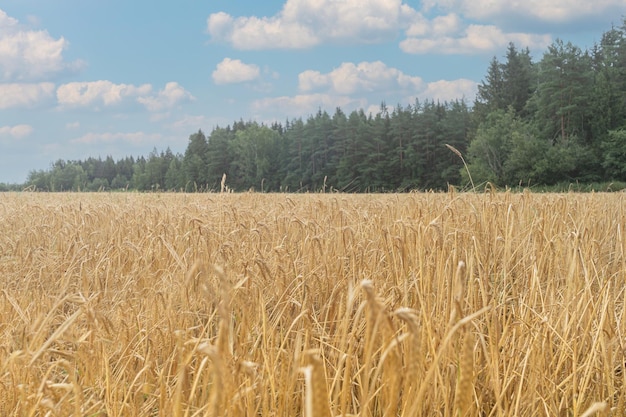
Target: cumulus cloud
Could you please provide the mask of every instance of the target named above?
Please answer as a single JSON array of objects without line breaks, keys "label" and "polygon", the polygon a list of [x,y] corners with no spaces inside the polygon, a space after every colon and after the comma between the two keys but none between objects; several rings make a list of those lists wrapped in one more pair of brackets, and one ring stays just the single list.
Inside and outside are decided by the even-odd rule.
[{"label": "cumulus cloud", "polygon": [[615,11],[623,10],[625,0],[599,0],[595,1],[577,0],[553,0],[549,1],[541,0],[513,1],[505,0],[424,0],[422,4],[425,10],[437,9],[442,10],[455,10],[472,19],[508,19],[524,17],[537,21],[551,23],[559,23],[601,15],[609,15]]},{"label": "cumulus cloud", "polygon": [[145,106],[150,111],[161,111],[168,108],[171,108],[182,102],[185,102],[195,100],[194,96],[192,95],[176,82],[168,82],[163,90],[161,90],[155,95],[144,97],[140,97],[136,100]]},{"label": "cumulus cloud", "polygon": [[224,117],[211,117],[204,115],[193,115],[185,114],[165,126],[173,132],[179,132],[183,138],[191,132],[194,132],[200,129],[207,131],[212,127],[219,126],[225,126],[230,124],[233,121]]},{"label": "cumulus cloud", "polygon": [[319,43],[318,37],[308,28],[295,22],[284,22],[278,17],[269,18],[243,17],[235,19],[224,13],[210,15],[207,21],[208,32],[214,40],[228,42],[238,49],[248,50],[278,48],[290,49],[311,47]]},{"label": "cumulus cloud", "polygon": [[20,125],[8,126],[0,126],[0,137],[7,137],[11,138],[20,139],[25,137],[31,134],[34,130],[32,126],[25,124],[18,124]]},{"label": "cumulus cloud", "polygon": [[47,31],[26,29],[15,19],[7,15],[7,13],[0,9],[0,80],[9,81],[23,81],[44,80],[63,72],[82,68],[85,63],[78,61],[69,63],[64,60],[63,53],[68,46],[68,42],[62,37],[54,39]]},{"label": "cumulus cloud", "polygon": [[477,90],[477,82],[468,79],[442,80],[427,83],[421,77],[409,75],[380,61],[362,62],[357,64],[348,62],[342,64],[337,68],[327,73],[311,70],[305,71],[299,74],[299,89],[302,94],[291,96],[270,97],[254,101],[252,105],[253,112],[259,117],[268,117],[278,114],[295,117],[314,113],[320,108],[332,111],[336,106],[348,111],[360,108],[366,109],[368,113],[375,114],[379,112],[381,96],[402,97],[403,101],[412,102],[416,99],[424,100],[449,101],[458,99],[473,100]]},{"label": "cumulus cloud", "polygon": [[449,14],[437,16],[429,20],[421,15],[417,16],[411,23],[404,33],[409,37],[425,37],[427,36],[432,38],[444,36],[457,33],[462,30],[463,24],[462,18],[458,14],[452,13]]},{"label": "cumulus cloud", "polygon": [[416,96],[423,100],[433,100],[442,102],[447,101],[451,101],[465,99],[469,101],[473,101],[477,92],[477,82],[467,79],[458,79],[456,80],[442,80],[431,82],[425,85],[427,87]]},{"label": "cumulus cloud", "polygon": [[256,65],[243,63],[242,61],[238,59],[224,58],[216,67],[212,74],[212,78],[216,84],[226,84],[246,82],[256,80],[260,75],[260,68]]},{"label": "cumulus cloud", "polygon": [[523,33],[505,33],[497,27],[492,25],[469,25],[462,33],[457,36],[423,37],[410,37],[404,40],[400,43],[400,47],[404,52],[414,54],[436,53],[445,54],[462,54],[485,53],[504,48],[510,41],[523,47],[538,48],[543,48],[549,45],[552,41],[550,35],[539,35]]},{"label": "cumulus cloud", "polygon": [[207,20],[207,31],[213,40],[232,44],[236,49],[308,48],[326,41],[333,41],[357,43],[374,43],[395,38],[402,25],[416,14],[415,10],[398,0],[287,0],[281,11],[273,17],[234,17],[222,12],[211,14]]},{"label": "cumulus cloud", "polygon": [[512,42],[522,47],[545,48],[552,40],[548,34],[554,24],[578,24],[584,19],[601,16],[608,17],[618,14],[623,10],[624,0],[600,0],[593,2],[578,0],[530,0],[525,2],[502,0],[424,0],[419,11],[401,0],[288,0],[277,14],[268,17],[246,16],[235,17],[223,12],[211,14],[207,20],[207,31],[213,41],[230,43],[234,48],[250,50],[285,48],[306,48],[325,43],[378,43],[391,40],[403,32],[407,38],[400,45],[403,51],[414,54],[429,53],[462,53],[467,54],[493,52]]},{"label": "cumulus cloud", "polygon": [[175,130],[179,130],[184,129],[188,131],[193,131],[193,129],[201,129],[202,127],[209,126],[208,117],[203,115],[185,115],[180,118],[172,123],[168,125],[168,128]]},{"label": "cumulus cloud", "polygon": [[[315,113],[319,108],[330,110],[340,106],[346,110],[361,108],[366,109],[367,113],[376,114],[380,109],[380,97],[390,94],[395,97],[402,96],[404,101],[411,102],[416,100],[452,101],[458,99],[473,100],[477,90],[477,82],[468,79],[442,80],[426,83],[421,77],[409,75],[380,61],[355,63],[348,62],[325,74],[311,69],[299,74],[299,89],[303,94],[268,98],[254,101],[251,109],[259,116],[266,116],[271,109],[272,114],[282,114],[295,117]],[[370,103],[369,98],[377,101]]]},{"label": "cumulus cloud", "polygon": [[299,74],[299,89],[304,92],[310,91],[321,88],[328,88],[335,93],[345,95],[370,92],[397,90],[406,90],[415,91],[422,86],[422,78],[415,76],[410,76],[395,68],[390,67],[380,61],[362,62],[358,64],[350,63],[343,63],[337,68],[326,74],[311,70],[306,71]]},{"label": "cumulus cloud", "polygon": [[109,132],[99,133],[95,133],[91,132],[77,138],[70,140],[70,143],[77,144],[91,144],[113,143],[120,142],[138,145],[148,143],[154,143],[161,139],[161,134],[151,134],[139,131],[135,132],[122,133],[118,132],[114,133]]},{"label": "cumulus cloud", "polygon": [[46,100],[51,99],[54,95],[55,85],[52,83],[45,82],[41,83],[16,83],[0,84],[0,109],[5,109],[17,107],[32,107]]},{"label": "cumulus cloud", "polygon": [[123,99],[128,97],[147,96],[153,88],[148,84],[137,86],[126,84],[115,84],[107,80],[100,80],[89,82],[73,82],[61,85],[57,90],[57,99],[59,104],[65,106],[84,106],[101,104],[108,106],[120,103]]},{"label": "cumulus cloud", "polygon": [[329,94],[303,94],[294,96],[282,96],[257,100],[252,103],[252,109],[256,114],[265,115],[270,108],[272,115],[280,114],[292,117],[301,117],[302,115],[315,113],[319,108],[328,109],[333,109],[337,107],[365,107],[366,101],[362,99],[357,99],[346,96],[341,96]]},{"label": "cumulus cloud", "polygon": [[102,105],[106,107],[121,104],[125,99],[134,100],[143,105],[150,111],[159,111],[172,107],[181,102],[195,100],[192,95],[176,82],[168,82],[163,89],[154,94],[152,85],[148,84],[137,86],[130,84],[116,84],[106,80],[88,82],[73,82],[61,85],[57,90],[57,101],[62,106],[74,107],[97,106]]}]

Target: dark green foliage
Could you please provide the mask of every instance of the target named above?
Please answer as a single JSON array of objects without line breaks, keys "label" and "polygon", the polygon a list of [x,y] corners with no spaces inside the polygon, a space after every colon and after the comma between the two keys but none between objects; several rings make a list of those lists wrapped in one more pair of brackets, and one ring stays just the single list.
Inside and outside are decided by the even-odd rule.
[{"label": "dark green foliage", "polygon": [[205,134],[200,130],[189,137],[189,143],[184,155],[183,162],[183,169],[185,181],[185,186],[187,191],[193,191],[206,189],[210,181],[208,173],[208,145]]},{"label": "dark green foliage", "polygon": [[233,158],[230,143],[235,139],[235,132],[229,127],[225,129],[217,126],[211,133],[208,139],[207,150],[207,176],[209,187],[213,189],[218,189],[223,175],[229,172],[231,162]]},{"label": "dark green foliage", "polygon": [[567,144],[571,137],[585,138],[587,135],[590,109],[587,104],[591,101],[589,95],[592,91],[591,57],[570,43],[565,44],[561,41],[556,41],[549,48],[539,65],[538,82],[538,88],[534,97],[536,104],[535,122],[541,127],[541,135],[553,143]]},{"label": "dark green foliage", "polygon": [[614,130],[610,131],[607,138],[603,143],[603,166],[606,170],[608,179],[626,181],[626,128],[624,129]]},{"label": "dark green foliage", "polygon": [[216,191],[221,189],[222,178],[226,174],[226,186],[232,190],[312,192],[325,191],[370,192],[445,189],[451,184],[467,187],[471,181],[457,151],[464,157],[475,185],[487,182],[502,186],[558,185],[568,183],[595,183],[626,179],[626,20],[620,28],[610,28],[592,50],[585,51],[572,44],[557,40],[548,48],[539,62],[532,62],[530,51],[509,44],[502,63],[494,56],[471,109],[462,101],[440,103],[428,100],[390,109],[383,103],[375,116],[358,109],[347,114],[338,107],[332,115],[321,109],[314,115],[268,126],[254,122],[238,121],[224,128],[216,127],[207,138],[201,130],[190,136],[184,155],[154,150],[145,158],[89,158],[84,161],[56,161],[48,171],[31,171],[24,187],[45,191],[111,190],[132,189],[143,191]]},{"label": "dark green foliage", "polygon": [[523,135],[522,128],[519,121],[515,116],[513,109],[509,107],[509,111],[496,110],[489,113],[486,120],[480,124],[475,136],[468,149],[468,162],[473,179],[477,182],[491,182],[498,185],[505,185],[509,173],[505,171],[509,156],[512,152],[513,144],[515,136]]},{"label": "dark green foliage", "polygon": [[[537,64],[531,63],[527,50],[519,54],[513,46],[509,46],[506,64],[499,64],[495,58],[492,62],[486,78],[480,87],[473,114],[475,128],[468,157],[475,179],[488,180],[500,185],[539,184],[554,184],[566,182],[595,182],[624,178],[626,159],[621,131],[626,128],[626,24],[619,29],[613,28],[604,34],[601,42],[590,51],[584,51],[572,44],[558,40],[551,45]],[[508,80],[517,80],[508,85]]]},{"label": "dark green foliage", "polygon": [[246,189],[253,189],[261,191],[270,190],[275,190],[280,162],[278,157],[280,153],[278,148],[280,135],[277,130],[255,123],[250,123],[236,132],[234,138],[229,144],[229,152],[232,157],[228,176],[229,186],[239,190]]},{"label": "dark green foliage", "polygon": [[537,79],[536,74],[536,66],[532,61],[529,48],[519,51],[514,44],[510,43],[507,50],[505,63],[500,63],[495,56],[490,63],[486,77],[478,87],[478,93],[474,105],[474,116],[477,124],[483,122],[492,111],[513,109],[516,116],[528,117],[527,103],[536,90]]}]

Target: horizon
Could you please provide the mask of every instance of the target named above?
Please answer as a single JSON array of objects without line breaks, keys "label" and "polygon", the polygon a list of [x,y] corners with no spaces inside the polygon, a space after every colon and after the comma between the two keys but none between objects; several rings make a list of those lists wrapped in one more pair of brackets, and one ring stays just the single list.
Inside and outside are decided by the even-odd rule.
[{"label": "horizon", "polygon": [[504,0],[474,3],[467,0],[425,1],[288,0],[259,3],[217,1],[205,7],[190,1],[161,5],[140,1],[127,4],[118,0],[88,5],[76,0],[61,0],[52,4],[38,0],[6,0],[0,10],[0,183],[24,184],[29,172],[49,168],[54,161],[147,156],[153,149],[184,153],[190,135],[201,129],[205,133],[241,120],[268,124],[307,117],[321,110],[332,114],[337,106],[347,113],[359,109],[375,115],[383,101],[389,108],[412,105],[417,100],[449,101],[464,100],[471,106],[493,56],[502,61],[509,41],[519,49],[528,47],[536,62],[557,38],[587,50],[600,41],[602,34],[623,22],[624,0],[607,0],[598,5],[574,0],[510,4]]}]

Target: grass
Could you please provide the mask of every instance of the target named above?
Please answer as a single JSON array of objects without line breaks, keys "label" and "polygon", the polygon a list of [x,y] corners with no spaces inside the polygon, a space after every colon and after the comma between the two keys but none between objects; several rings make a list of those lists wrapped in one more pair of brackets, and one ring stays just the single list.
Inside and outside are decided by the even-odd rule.
[{"label": "grass", "polygon": [[0,194],[0,394],[0,416],[433,416],[622,416],[626,407],[624,386],[626,247],[626,202],[624,193],[556,194],[510,193],[460,194],[361,195],[209,194]]}]

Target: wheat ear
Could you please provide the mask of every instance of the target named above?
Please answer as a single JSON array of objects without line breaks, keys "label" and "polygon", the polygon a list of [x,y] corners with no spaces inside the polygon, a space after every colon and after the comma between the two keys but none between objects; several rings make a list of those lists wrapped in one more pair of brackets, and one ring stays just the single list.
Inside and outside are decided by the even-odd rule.
[{"label": "wheat ear", "polygon": [[470,182],[472,185],[472,191],[475,191],[475,186],[468,167],[460,151],[458,150],[454,147],[448,144],[445,144],[445,146],[458,156],[462,161],[469,178]]},{"label": "wheat ear", "polygon": [[459,417],[463,417],[467,412],[471,405],[473,389],[473,372],[474,368],[473,355],[474,341],[473,334],[469,331],[466,330],[462,348],[459,366],[459,379],[456,387],[454,405],[455,415]]},{"label": "wheat ear", "polygon": [[309,363],[309,365],[301,369],[305,377],[305,417],[330,417],[329,398],[324,366],[322,361],[315,350],[305,353]]}]

